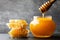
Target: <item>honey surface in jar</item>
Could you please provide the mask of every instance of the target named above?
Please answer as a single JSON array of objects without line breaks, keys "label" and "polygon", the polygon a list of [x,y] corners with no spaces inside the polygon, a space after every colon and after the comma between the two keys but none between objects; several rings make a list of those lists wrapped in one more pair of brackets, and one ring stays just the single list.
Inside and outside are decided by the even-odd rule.
[{"label": "honey surface in jar", "polygon": [[52,36],[55,30],[56,26],[55,22],[53,21],[51,16],[47,17],[49,16],[42,18],[44,17],[36,17],[32,20],[34,21],[31,21],[30,26],[30,30],[35,37],[39,37],[43,38],[50,37]]}]

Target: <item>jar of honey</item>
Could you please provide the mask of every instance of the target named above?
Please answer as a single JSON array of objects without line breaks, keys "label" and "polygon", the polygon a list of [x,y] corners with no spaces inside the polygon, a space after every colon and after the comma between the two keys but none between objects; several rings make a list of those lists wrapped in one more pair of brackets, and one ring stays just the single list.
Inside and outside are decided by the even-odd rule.
[{"label": "jar of honey", "polygon": [[30,24],[30,30],[34,36],[35,37],[45,38],[50,37],[52,36],[55,30],[56,26],[55,22],[53,21],[52,16],[48,16],[44,17],[34,16],[33,19]]}]

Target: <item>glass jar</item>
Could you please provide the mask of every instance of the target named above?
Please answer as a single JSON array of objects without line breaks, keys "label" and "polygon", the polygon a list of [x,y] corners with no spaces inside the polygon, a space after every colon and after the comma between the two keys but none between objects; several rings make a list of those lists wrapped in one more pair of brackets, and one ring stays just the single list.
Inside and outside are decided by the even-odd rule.
[{"label": "glass jar", "polygon": [[30,30],[35,37],[46,38],[47,37],[51,37],[53,34],[55,30],[56,26],[55,22],[52,20],[52,16],[47,16],[43,18],[44,17],[34,16],[33,19],[30,24]]}]

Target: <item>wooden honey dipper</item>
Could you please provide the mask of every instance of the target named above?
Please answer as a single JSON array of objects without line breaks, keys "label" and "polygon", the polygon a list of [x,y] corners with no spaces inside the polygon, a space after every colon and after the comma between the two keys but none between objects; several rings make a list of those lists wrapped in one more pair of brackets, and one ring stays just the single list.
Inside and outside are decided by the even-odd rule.
[{"label": "wooden honey dipper", "polygon": [[41,6],[40,6],[39,10],[43,13],[47,11],[48,11],[48,10],[56,0],[50,0],[48,1]]}]

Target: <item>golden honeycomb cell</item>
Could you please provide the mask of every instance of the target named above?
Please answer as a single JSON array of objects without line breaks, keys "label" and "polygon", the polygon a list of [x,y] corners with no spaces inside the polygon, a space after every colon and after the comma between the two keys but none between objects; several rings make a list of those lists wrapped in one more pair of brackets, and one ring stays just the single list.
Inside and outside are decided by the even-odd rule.
[{"label": "golden honeycomb cell", "polygon": [[24,20],[9,20],[9,24],[8,22],[7,24],[9,28],[13,28],[23,26],[21,27],[26,28],[27,24],[28,25],[26,21]]},{"label": "golden honeycomb cell", "polygon": [[21,29],[17,28],[13,28],[13,30],[12,28],[10,32],[8,32],[10,36],[15,38],[15,37],[19,38],[17,37],[27,37],[28,33],[28,30],[24,29],[24,30],[20,28]]},{"label": "golden honeycomb cell", "polygon": [[15,28],[15,23],[7,23],[8,27],[11,28]]},{"label": "golden honeycomb cell", "polygon": [[15,21],[16,20],[13,19],[9,20],[9,23],[15,23]]},{"label": "golden honeycomb cell", "polygon": [[21,32],[20,31],[18,28],[14,28],[9,31],[11,32],[8,32],[11,37],[20,37]]}]

